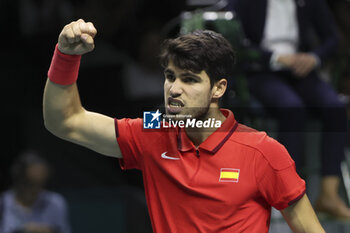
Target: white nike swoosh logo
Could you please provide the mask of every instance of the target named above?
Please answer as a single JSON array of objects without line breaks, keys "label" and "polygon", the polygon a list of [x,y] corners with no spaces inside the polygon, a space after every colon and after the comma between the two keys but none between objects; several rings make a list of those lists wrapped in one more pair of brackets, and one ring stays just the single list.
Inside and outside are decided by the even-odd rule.
[{"label": "white nike swoosh logo", "polygon": [[179,160],[181,158],[172,157],[165,155],[168,153],[166,152],[165,152],[161,154],[161,157],[165,159],[175,160]]}]

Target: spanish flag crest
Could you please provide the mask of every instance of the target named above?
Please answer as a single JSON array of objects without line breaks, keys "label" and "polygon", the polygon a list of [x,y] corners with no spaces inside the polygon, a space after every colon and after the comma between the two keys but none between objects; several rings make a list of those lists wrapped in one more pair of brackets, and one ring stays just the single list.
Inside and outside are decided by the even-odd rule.
[{"label": "spanish flag crest", "polygon": [[239,179],[239,177],[240,169],[226,168],[221,168],[220,171],[220,177],[219,182],[233,182],[238,183]]}]

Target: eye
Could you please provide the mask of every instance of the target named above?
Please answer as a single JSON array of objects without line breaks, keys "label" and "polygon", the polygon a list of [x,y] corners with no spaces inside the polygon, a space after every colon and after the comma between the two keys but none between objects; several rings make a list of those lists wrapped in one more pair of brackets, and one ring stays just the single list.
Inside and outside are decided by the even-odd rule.
[{"label": "eye", "polygon": [[188,83],[194,83],[198,82],[195,78],[189,77],[185,77],[183,80],[183,82]]},{"label": "eye", "polygon": [[176,78],[175,75],[168,73],[166,73],[165,76],[166,79],[171,82],[175,81]]}]

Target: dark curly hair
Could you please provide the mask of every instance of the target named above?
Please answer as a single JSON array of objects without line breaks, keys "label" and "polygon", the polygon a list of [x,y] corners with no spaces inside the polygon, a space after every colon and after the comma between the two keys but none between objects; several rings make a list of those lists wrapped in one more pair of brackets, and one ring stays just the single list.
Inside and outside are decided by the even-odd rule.
[{"label": "dark curly hair", "polygon": [[210,79],[211,85],[215,82],[223,78],[228,79],[232,77],[233,69],[235,62],[235,54],[230,44],[221,34],[208,30],[196,30],[194,32],[180,36],[174,39],[168,39],[164,41],[161,47],[160,60],[161,65],[165,68],[171,60],[174,64],[174,65],[182,69],[189,70],[195,73],[199,73],[203,70],[207,73]]}]

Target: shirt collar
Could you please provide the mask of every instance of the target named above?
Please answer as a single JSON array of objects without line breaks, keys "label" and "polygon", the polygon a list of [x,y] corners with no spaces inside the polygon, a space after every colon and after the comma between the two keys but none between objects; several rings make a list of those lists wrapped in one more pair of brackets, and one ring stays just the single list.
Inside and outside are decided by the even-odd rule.
[{"label": "shirt collar", "polygon": [[[203,142],[197,148],[205,150],[209,152],[214,155],[224,144],[231,136],[238,126],[238,122],[235,120],[234,115],[230,110],[226,109],[220,109],[220,110],[226,118],[222,125]],[[177,139],[178,141],[178,150],[182,152],[189,151],[195,149],[195,147],[192,142],[188,137],[184,129],[185,128],[179,128],[179,131]]]}]

